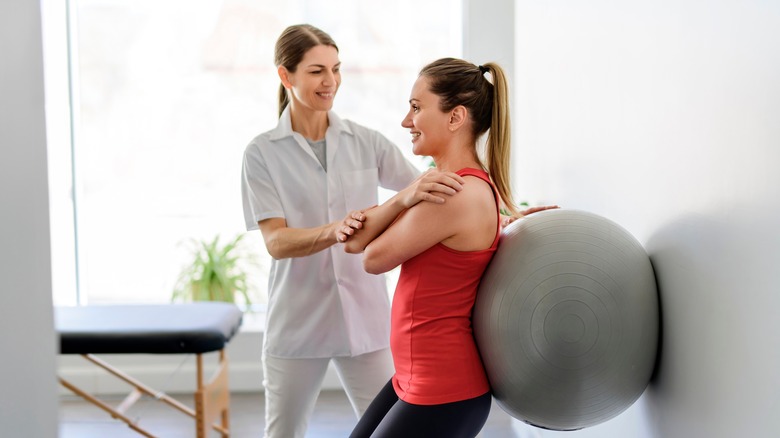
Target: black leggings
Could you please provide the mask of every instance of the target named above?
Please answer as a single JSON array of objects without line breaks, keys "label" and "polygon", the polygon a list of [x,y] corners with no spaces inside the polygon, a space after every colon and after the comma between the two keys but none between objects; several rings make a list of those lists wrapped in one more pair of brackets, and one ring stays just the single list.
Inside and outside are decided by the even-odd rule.
[{"label": "black leggings", "polygon": [[416,405],[405,402],[398,398],[390,380],[375,398],[359,421],[349,438],[412,438],[416,437],[427,438],[474,438],[486,423],[490,410],[492,397],[490,392],[478,397],[461,401],[436,405]]}]

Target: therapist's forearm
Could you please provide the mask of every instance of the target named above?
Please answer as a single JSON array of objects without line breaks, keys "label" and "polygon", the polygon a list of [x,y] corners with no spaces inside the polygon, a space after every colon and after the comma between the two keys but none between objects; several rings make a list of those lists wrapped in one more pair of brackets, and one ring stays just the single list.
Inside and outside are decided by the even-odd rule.
[{"label": "therapist's forearm", "polygon": [[331,223],[312,228],[297,228],[281,227],[274,230],[266,240],[266,246],[268,251],[271,256],[277,259],[300,257],[311,255],[326,249],[337,243],[335,230],[338,223]]}]

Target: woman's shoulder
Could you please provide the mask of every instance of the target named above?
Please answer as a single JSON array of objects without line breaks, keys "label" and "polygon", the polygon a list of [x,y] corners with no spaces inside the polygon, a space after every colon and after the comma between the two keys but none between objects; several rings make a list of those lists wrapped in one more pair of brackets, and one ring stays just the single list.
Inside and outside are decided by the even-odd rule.
[{"label": "woman's shoulder", "polygon": [[471,167],[465,167],[456,171],[457,174],[464,177],[467,176],[472,176],[489,182],[489,177],[488,173],[484,170],[479,168]]},{"label": "woman's shoulder", "polygon": [[491,196],[487,199],[492,200],[493,196],[493,191],[490,181],[476,174],[470,174],[468,173],[461,176],[467,181],[463,186],[463,190],[458,194],[462,193],[466,195],[462,201],[463,202],[472,202],[481,198],[484,198],[487,193]]},{"label": "woman's shoulder", "polygon": [[421,202],[416,204],[409,210],[414,212],[417,218],[438,218],[450,222],[454,222],[456,218],[463,218],[472,214],[492,202],[493,197],[490,185],[479,177],[471,175],[462,176],[465,180],[461,190],[454,194],[437,194],[445,199],[445,203]]},{"label": "woman's shoulder", "polygon": [[462,190],[446,201],[450,204],[445,214],[456,214],[465,220],[470,221],[476,218],[483,218],[485,211],[496,210],[495,195],[491,183],[476,175],[467,174],[463,176],[465,183]]}]

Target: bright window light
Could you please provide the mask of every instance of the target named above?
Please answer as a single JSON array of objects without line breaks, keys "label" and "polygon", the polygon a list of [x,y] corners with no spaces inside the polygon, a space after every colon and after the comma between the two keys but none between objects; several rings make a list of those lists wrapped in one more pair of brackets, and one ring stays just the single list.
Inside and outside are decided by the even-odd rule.
[{"label": "bright window light", "polygon": [[[71,0],[67,9],[45,0],[50,13],[43,22],[55,30],[64,26],[54,21],[58,15],[69,23],[70,47],[66,63],[53,47],[47,47],[47,66],[68,64],[70,81],[50,80],[47,89],[69,87],[68,111],[48,110],[49,127],[72,126],[71,136],[59,135],[50,144],[50,156],[67,157],[50,164],[60,187],[52,192],[52,202],[64,220],[53,222],[55,283],[55,304],[78,304],[169,302],[178,274],[191,257],[186,243],[192,239],[211,239],[218,234],[226,241],[244,232],[239,180],[243,150],[253,137],[276,126],[278,79],[273,61],[273,42],[289,24],[310,23],[330,33],[339,46],[343,80],[334,108],[341,116],[378,130],[397,144],[422,169],[424,160],[411,156],[408,132],[399,125],[407,109],[408,96],[419,69],[428,62],[443,56],[462,56],[460,2],[438,0],[365,1],[151,0]],[[253,302],[264,303],[269,259],[258,231],[246,235],[247,250],[258,256],[259,264],[251,270]]]}]

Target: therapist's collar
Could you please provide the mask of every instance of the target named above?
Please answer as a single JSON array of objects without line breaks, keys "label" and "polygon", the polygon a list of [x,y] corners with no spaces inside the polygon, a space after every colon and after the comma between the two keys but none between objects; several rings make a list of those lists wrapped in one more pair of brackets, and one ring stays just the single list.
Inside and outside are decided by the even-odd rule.
[{"label": "therapist's collar", "polygon": [[[277,127],[270,132],[270,140],[278,140],[293,135],[290,111],[290,106],[288,105],[281,114]],[[340,132],[344,132],[351,135],[353,134],[349,125],[342,122],[342,119],[333,111],[328,111],[329,129],[335,129]]]}]

